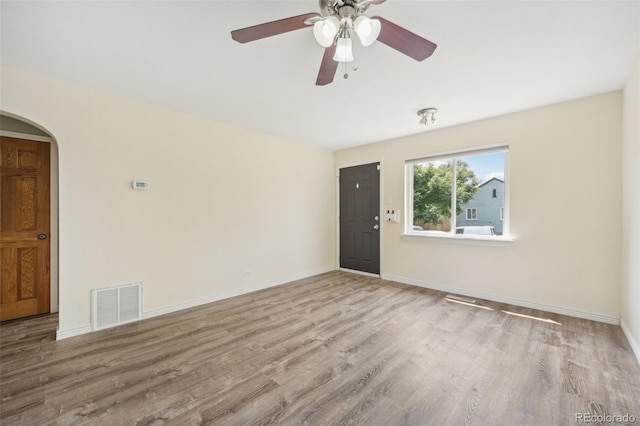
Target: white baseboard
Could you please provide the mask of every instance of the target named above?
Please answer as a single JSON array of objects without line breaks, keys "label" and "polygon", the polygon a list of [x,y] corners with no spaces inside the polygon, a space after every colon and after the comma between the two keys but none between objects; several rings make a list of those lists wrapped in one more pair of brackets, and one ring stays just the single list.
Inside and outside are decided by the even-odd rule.
[{"label": "white baseboard", "polygon": [[407,278],[384,274],[381,278],[392,281],[437,290],[448,293],[452,293],[482,299],[534,309],[585,319],[616,325],[620,325],[620,319],[617,317],[575,310],[567,308],[543,304],[505,297],[477,291],[463,289],[445,285],[435,284]]},{"label": "white baseboard", "polygon": [[640,345],[626,325],[623,319],[620,320],[620,325],[637,359],[639,364],[640,364]]},{"label": "white baseboard", "polygon": [[57,330],[56,335],[56,340],[62,340],[68,338],[77,336],[88,333],[92,331],[92,324],[87,325],[83,326],[65,330]]},{"label": "white baseboard", "polygon": [[[317,270],[298,274],[283,278],[228,292],[180,304],[154,310],[143,312],[142,320],[195,307],[214,302],[262,290],[324,273],[335,270],[334,266],[328,266]],[[61,340],[67,338],[76,336],[93,331],[91,323],[88,325],[66,330],[58,330],[56,336],[56,340]]]},{"label": "white baseboard", "polygon": [[[447,293],[451,293],[539,310],[616,325],[620,325],[632,348],[640,363],[640,346],[626,326],[619,318],[611,316],[586,312],[550,305],[542,304],[470,290],[462,289],[450,286],[423,282],[418,280],[385,274],[380,276],[383,279],[397,282],[441,291]],[[313,271],[299,274],[276,280],[197,300],[150,311],[143,313],[143,320],[161,315],[167,314],[242,295],[262,290],[335,270],[334,266],[330,266]],[[56,334],[56,341],[92,332],[92,325],[88,324],[83,326],[65,330],[58,330]]]},{"label": "white baseboard", "polygon": [[298,274],[281,279],[259,284],[249,287],[245,287],[240,289],[185,303],[145,312],[142,319],[146,319],[191,308],[210,303],[258,291],[277,286],[301,279],[307,278],[316,275],[335,270],[335,267],[327,267],[311,272]]}]

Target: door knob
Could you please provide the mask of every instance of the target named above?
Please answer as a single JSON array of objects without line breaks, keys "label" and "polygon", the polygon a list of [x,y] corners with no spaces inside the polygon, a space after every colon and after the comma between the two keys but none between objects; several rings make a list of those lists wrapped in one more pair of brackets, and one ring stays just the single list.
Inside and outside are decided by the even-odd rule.
[{"label": "door knob", "polygon": [[47,235],[45,234],[38,234],[37,238],[40,240],[45,240],[47,237]]},{"label": "door knob", "polygon": [[373,226],[373,229],[378,230],[379,229],[379,225],[377,224]]}]

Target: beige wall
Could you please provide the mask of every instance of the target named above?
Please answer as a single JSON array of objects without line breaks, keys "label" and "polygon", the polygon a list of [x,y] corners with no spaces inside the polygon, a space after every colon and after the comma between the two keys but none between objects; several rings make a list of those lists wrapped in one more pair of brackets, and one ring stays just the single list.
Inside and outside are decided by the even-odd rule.
[{"label": "beige wall", "polygon": [[[152,312],[178,305],[310,275],[334,268],[334,180],[332,152],[209,121],[9,68],[2,68],[2,110],[27,118],[49,130],[59,143],[60,275],[60,330],[62,334],[86,327],[90,321],[90,289],[142,281],[144,285],[144,312]],[[130,184],[135,178],[150,182],[149,191],[132,191]],[[252,270],[252,277],[242,277],[246,267]]]},{"label": "beige wall", "polygon": [[632,73],[624,89],[624,110],[623,131],[624,135],[623,152],[623,210],[622,293],[622,325],[631,341],[637,356],[640,361],[640,214],[640,55],[636,60]]},{"label": "beige wall", "polygon": [[[144,311],[151,312],[328,270],[335,266],[335,166],[351,165],[374,161],[382,161],[382,199],[404,212],[404,159],[417,156],[507,142],[510,146],[510,200],[512,244],[500,247],[402,239],[403,224],[382,224],[382,273],[385,277],[569,310],[610,318],[628,318],[628,326],[638,333],[638,310],[625,300],[637,300],[638,280],[624,288],[620,305],[622,238],[622,201],[620,163],[622,156],[622,92],[616,92],[355,148],[335,153],[209,121],[9,68],[2,68],[2,110],[24,117],[50,130],[60,146],[60,330],[65,331],[86,327],[90,320],[90,289],[140,281],[144,282]],[[637,211],[638,122],[625,121],[625,150],[636,152],[632,164],[625,153],[625,194],[631,193],[624,211]],[[628,94],[637,84],[637,69],[625,92],[625,117],[639,109]],[[637,265],[630,256],[638,252],[638,238],[627,240],[635,249],[623,251],[637,278]],[[129,189],[133,179],[148,180],[152,188],[144,192]],[[251,278],[241,276],[246,267],[254,271]]]},{"label": "beige wall", "polygon": [[615,92],[576,101],[559,104],[337,152],[336,166],[379,160],[383,162],[382,199],[392,203],[383,206],[404,209],[404,160],[411,157],[507,142],[511,146],[509,151],[511,234],[515,241],[504,247],[471,245],[430,240],[419,241],[402,239],[403,224],[382,224],[382,276],[416,284],[458,290],[462,293],[491,296],[598,316],[614,322],[620,315],[621,194],[620,184],[622,93]]}]

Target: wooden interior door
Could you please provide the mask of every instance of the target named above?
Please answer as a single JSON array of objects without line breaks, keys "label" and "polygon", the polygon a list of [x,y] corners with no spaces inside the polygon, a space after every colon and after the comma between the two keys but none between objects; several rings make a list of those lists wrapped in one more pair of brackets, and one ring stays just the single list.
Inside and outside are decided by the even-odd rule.
[{"label": "wooden interior door", "polygon": [[0,320],[7,320],[50,312],[50,144],[5,137],[0,137],[0,204]]},{"label": "wooden interior door", "polygon": [[340,187],[339,191],[340,209],[340,267],[375,274],[380,274],[380,178],[379,163],[373,163],[364,165],[340,169]]}]

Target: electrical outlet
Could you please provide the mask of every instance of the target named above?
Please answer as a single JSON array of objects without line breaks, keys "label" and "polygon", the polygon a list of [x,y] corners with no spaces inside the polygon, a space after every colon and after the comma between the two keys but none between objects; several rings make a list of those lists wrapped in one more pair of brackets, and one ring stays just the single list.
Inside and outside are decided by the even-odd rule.
[{"label": "electrical outlet", "polygon": [[252,274],[252,270],[250,269],[245,269],[243,273],[243,277],[250,277]]}]

